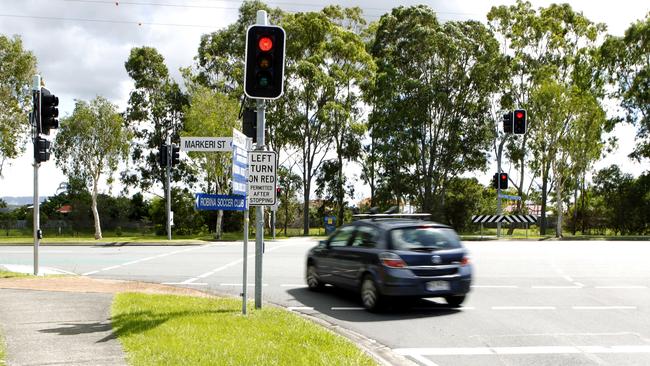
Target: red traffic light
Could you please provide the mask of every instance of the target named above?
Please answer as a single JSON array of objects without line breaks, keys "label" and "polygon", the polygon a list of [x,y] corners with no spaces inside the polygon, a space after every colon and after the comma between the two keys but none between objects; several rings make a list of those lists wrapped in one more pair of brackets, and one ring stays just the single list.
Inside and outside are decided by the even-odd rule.
[{"label": "red traffic light", "polygon": [[501,174],[501,180],[507,180],[508,178],[507,174]]},{"label": "red traffic light", "polygon": [[524,117],[524,113],[520,111],[519,110],[516,114],[516,118],[520,119]]},{"label": "red traffic light", "polygon": [[273,42],[271,38],[265,36],[260,38],[258,42],[258,46],[260,50],[265,52],[270,51],[273,47]]}]

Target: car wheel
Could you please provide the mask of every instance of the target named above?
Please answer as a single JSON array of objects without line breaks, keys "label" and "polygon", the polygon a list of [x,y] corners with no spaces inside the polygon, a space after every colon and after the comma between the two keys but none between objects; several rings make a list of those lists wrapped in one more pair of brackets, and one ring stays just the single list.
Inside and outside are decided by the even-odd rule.
[{"label": "car wheel", "polygon": [[361,286],[360,295],[361,293],[361,298],[364,308],[370,311],[375,311],[380,308],[381,300],[381,296],[373,279],[371,275],[366,275],[363,280]]},{"label": "car wheel", "polygon": [[451,296],[445,297],[446,302],[452,307],[460,307],[461,305],[464,301],[466,297],[465,295],[460,295],[462,296]]},{"label": "car wheel", "polygon": [[313,264],[309,264],[307,270],[306,277],[306,281],[309,289],[314,291],[322,289],[325,285],[320,281],[316,268]]}]

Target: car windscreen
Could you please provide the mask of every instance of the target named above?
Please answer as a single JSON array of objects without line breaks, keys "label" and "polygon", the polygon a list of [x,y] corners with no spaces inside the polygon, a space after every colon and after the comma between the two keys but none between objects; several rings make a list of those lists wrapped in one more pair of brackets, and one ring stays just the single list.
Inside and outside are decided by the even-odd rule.
[{"label": "car windscreen", "polygon": [[391,232],[392,245],[393,249],[400,250],[427,250],[425,251],[437,250],[452,249],[461,247],[460,240],[453,229],[430,227],[408,227],[404,228],[394,229]]}]

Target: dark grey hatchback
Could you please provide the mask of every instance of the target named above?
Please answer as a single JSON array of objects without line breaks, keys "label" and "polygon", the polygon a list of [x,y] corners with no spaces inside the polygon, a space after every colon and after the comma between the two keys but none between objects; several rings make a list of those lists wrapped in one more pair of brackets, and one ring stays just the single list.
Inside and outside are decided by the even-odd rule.
[{"label": "dark grey hatchback", "polygon": [[472,271],[467,252],[454,230],[448,226],[429,221],[418,220],[408,215],[380,215],[358,215],[366,217],[339,228],[329,237],[310,250],[307,256],[306,281],[309,289],[317,290],[328,284],[359,292],[364,307],[369,310],[375,310],[390,298],[410,298],[443,297],[451,307],[460,307],[470,289]]}]

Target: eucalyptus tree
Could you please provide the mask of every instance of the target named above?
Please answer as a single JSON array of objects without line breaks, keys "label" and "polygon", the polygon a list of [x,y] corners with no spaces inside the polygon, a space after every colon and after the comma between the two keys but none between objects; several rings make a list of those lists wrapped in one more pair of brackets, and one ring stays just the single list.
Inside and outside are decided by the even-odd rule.
[{"label": "eucalyptus tree", "polygon": [[0,168],[0,177],[2,177],[3,167],[6,160],[16,158],[24,151],[30,129],[30,125],[27,112],[31,109],[31,83],[32,77],[36,72],[36,59],[32,52],[24,49],[20,36],[9,37],[0,34]]},{"label": "eucalyptus tree", "polygon": [[[569,153],[570,141],[558,147],[557,142],[563,140],[567,130],[542,124],[556,124],[571,129],[574,121],[580,120],[580,115],[586,113],[582,107],[571,108],[571,103],[576,102],[576,95],[589,95],[578,99],[598,109],[602,95],[603,80],[597,66],[596,44],[606,27],[602,24],[595,24],[566,4],[555,4],[535,10],[529,2],[518,0],[515,5],[494,7],[488,14],[490,25],[504,40],[509,58],[512,77],[509,97],[513,106],[528,109],[528,132],[509,146],[510,155],[519,171],[519,180],[516,185],[520,195],[524,195],[524,173],[526,168],[541,176],[542,186],[540,235],[546,234],[546,209],[550,187],[560,181],[576,178],[565,174],[579,174],[575,168],[581,166],[583,174],[589,167],[591,162],[599,157],[600,151],[581,154],[587,161],[572,160],[573,167],[565,168],[562,156]],[[602,147],[600,143],[601,132],[605,126],[600,118],[595,126],[597,133],[591,135],[593,146]],[[532,100],[535,96],[547,99],[554,95],[552,104],[546,100]],[[595,101],[598,107],[585,100]],[[570,103],[561,106],[556,103]],[[561,194],[556,200],[562,201]],[[559,110],[567,112],[562,114]]]},{"label": "eucalyptus tree", "polygon": [[[184,136],[197,136],[212,137],[231,136],[233,128],[239,127],[238,113],[239,109],[238,102],[225,94],[215,91],[203,86],[195,86],[190,89],[190,106],[185,109],[185,119],[184,129],[180,134]],[[191,162],[189,166],[194,176],[200,178],[200,186],[206,193],[219,194],[229,194],[232,160],[232,155],[228,153],[210,152],[188,152]],[[221,239],[222,229],[223,210],[218,210],[215,233],[217,239]]]},{"label": "eucalyptus tree", "polygon": [[630,25],[623,37],[616,37],[610,36],[601,47],[601,53],[611,81],[616,87],[614,95],[618,99],[625,112],[625,118],[627,122],[637,125],[637,141],[639,142],[631,155],[634,159],[650,158],[650,27],[650,12],[645,18]]},{"label": "eucalyptus tree", "polygon": [[[134,83],[134,90],[131,91],[126,112],[125,122],[134,133],[134,144],[131,155],[131,163],[126,171],[122,172],[122,180],[127,186],[138,187],[146,192],[158,184],[164,185],[165,180],[165,168],[159,166],[157,156],[159,147],[166,142],[167,138],[176,143],[179,141],[179,134],[183,127],[183,108],[188,104],[187,97],[178,84],[170,76],[163,57],[155,48],[143,46],[132,49],[124,67]],[[184,178],[191,181],[192,177],[188,175],[185,165],[182,161],[179,166],[172,170],[171,181],[179,181]]]},{"label": "eucalyptus tree", "polygon": [[99,213],[97,207],[97,198],[100,179],[108,173],[109,184],[112,180],[112,173],[117,169],[119,162],[127,159],[130,145],[131,133],[125,126],[121,114],[117,112],[117,107],[102,97],[98,97],[91,102],[77,101],[72,116],[63,119],[53,147],[57,165],[70,180],[79,179],[84,182],[91,193],[91,208],[94,220],[95,234],[95,239],[102,239],[102,234]]},{"label": "eucalyptus tree", "polygon": [[486,153],[492,134],[489,112],[489,99],[499,83],[498,65],[501,60],[498,43],[488,29],[479,22],[473,21],[439,23],[433,10],[426,5],[409,7],[397,7],[380,19],[371,49],[377,65],[377,72],[369,97],[372,108],[370,126],[379,168],[379,191],[388,191],[393,202],[399,203],[403,198],[412,195],[422,210],[431,212],[439,219],[444,219],[444,203],[445,189],[450,179],[464,172],[484,168],[486,164]]}]

